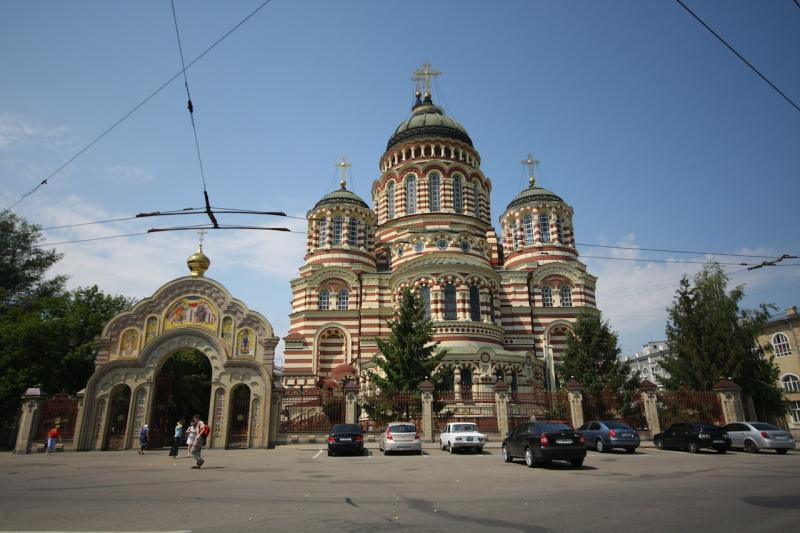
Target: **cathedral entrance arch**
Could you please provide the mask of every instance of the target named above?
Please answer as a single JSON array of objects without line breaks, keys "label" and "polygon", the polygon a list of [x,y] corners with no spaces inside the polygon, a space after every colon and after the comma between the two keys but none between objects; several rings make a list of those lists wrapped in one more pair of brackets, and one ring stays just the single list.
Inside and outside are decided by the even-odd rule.
[{"label": "cathedral entrance arch", "polygon": [[249,387],[243,383],[234,387],[231,394],[228,435],[226,448],[247,448],[249,439],[249,420],[251,396]]}]

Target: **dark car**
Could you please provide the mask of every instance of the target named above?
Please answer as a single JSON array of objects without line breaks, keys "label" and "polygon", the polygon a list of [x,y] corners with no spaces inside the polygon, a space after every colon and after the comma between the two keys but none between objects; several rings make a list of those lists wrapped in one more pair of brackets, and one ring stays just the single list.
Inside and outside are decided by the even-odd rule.
[{"label": "dark car", "polygon": [[696,453],[702,448],[709,448],[714,449],[719,453],[724,453],[731,447],[731,440],[725,431],[716,425],[705,423],[679,423],[671,425],[665,432],[656,434],[653,439],[655,446],[659,449],[674,449],[687,450],[692,453]]},{"label": "dark car", "polygon": [[364,438],[363,433],[359,425],[353,424],[338,424],[333,427],[328,437],[328,456],[332,456],[344,453],[363,455],[364,449]]},{"label": "dark car", "polygon": [[623,448],[629,453],[634,453],[636,449],[640,444],[640,437],[636,430],[621,422],[605,420],[597,420],[588,422],[579,427],[578,431],[585,437],[588,447],[594,447],[598,452],[602,453],[610,450],[614,448]]},{"label": "dark car", "polygon": [[509,432],[502,444],[502,454],[505,462],[511,462],[516,458],[524,458],[527,466],[532,468],[538,464],[548,464],[553,460],[560,460],[569,461],[573,467],[580,467],[583,463],[586,453],[585,438],[570,426],[564,423],[556,422],[530,422],[522,424]]}]

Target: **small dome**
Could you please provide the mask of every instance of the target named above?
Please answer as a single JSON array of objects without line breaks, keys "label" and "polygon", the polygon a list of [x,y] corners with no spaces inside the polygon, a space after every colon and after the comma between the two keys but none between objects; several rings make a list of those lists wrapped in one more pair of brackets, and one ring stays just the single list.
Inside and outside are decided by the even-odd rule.
[{"label": "small dome", "polygon": [[534,185],[532,185],[520,193],[509,203],[507,210],[524,204],[533,202],[552,201],[564,203],[563,199],[551,191]]},{"label": "small dome", "polygon": [[210,259],[202,252],[202,244],[198,250],[187,259],[187,264],[192,276],[203,276],[210,266]]},{"label": "small dome", "polygon": [[417,100],[416,104],[412,109],[412,116],[398,126],[387,144],[387,150],[396,145],[414,138],[429,137],[444,137],[462,141],[473,147],[471,139],[463,126],[452,118],[444,114],[441,108],[433,104],[430,96],[427,94],[424,101]]},{"label": "small dome", "polygon": [[354,204],[365,208],[369,208],[365,201],[353,192],[346,189],[345,185],[343,183],[340,189],[327,194],[324,196],[315,204],[314,209],[324,205],[333,204]]}]

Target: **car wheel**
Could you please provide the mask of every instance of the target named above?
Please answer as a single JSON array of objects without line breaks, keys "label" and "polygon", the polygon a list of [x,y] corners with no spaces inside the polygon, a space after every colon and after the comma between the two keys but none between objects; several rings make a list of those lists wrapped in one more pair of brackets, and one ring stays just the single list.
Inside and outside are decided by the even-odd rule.
[{"label": "car wheel", "polygon": [[632,454],[636,452],[636,448],[626,448],[626,452],[630,454]]},{"label": "car wheel", "polygon": [[334,455],[334,452],[330,449],[327,450],[327,455],[330,457]]},{"label": "car wheel", "polygon": [[699,448],[697,444],[694,442],[690,442],[688,445],[688,451],[691,453],[695,454],[699,452]]},{"label": "car wheel", "polygon": [[501,453],[502,451],[502,456],[505,462],[509,463],[513,461],[513,457],[509,454],[508,449],[506,445],[503,445],[502,448]]},{"label": "car wheel", "polygon": [[660,439],[656,439],[654,442],[655,445],[657,449],[662,450],[664,449],[663,441]]},{"label": "car wheel", "polygon": [[714,449],[720,454],[724,454],[727,452],[727,448],[725,447],[718,447]]},{"label": "car wheel", "polygon": [[788,450],[789,449],[782,448],[784,449],[776,449],[776,453],[782,455],[783,455],[787,454]]},{"label": "car wheel", "polygon": [[483,447],[478,447],[476,450],[479,455],[482,455],[483,453]]},{"label": "car wheel", "polygon": [[383,450],[382,451],[384,456],[388,456],[389,455],[389,451],[385,449]]},{"label": "car wheel", "polygon": [[535,466],[536,462],[534,458],[533,452],[531,448],[530,447],[525,449],[525,461],[526,465],[530,468],[532,468]]},{"label": "car wheel", "polygon": [[422,455],[422,451],[421,449],[416,451],[416,455]]},{"label": "car wheel", "polygon": [[454,445],[451,443],[448,444],[449,450],[449,451],[451,454],[455,454],[456,453],[456,449]]},{"label": "car wheel", "polygon": [[597,439],[595,443],[595,448],[598,453],[604,453],[606,450],[604,443],[602,439]]},{"label": "car wheel", "polygon": [[744,448],[746,452],[751,453],[758,453],[758,448],[756,444],[752,441],[751,440],[747,440],[746,442],[745,440]]},{"label": "car wheel", "polygon": [[571,466],[575,468],[580,468],[585,460],[582,458],[577,458],[575,459],[570,460]]},{"label": "car wheel", "polygon": [[442,440],[440,440],[440,448],[443,452],[447,448]]}]

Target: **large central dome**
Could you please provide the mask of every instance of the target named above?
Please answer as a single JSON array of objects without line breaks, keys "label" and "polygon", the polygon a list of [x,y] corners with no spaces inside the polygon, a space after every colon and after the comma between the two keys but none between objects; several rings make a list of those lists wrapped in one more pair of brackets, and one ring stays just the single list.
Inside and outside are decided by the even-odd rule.
[{"label": "large central dome", "polygon": [[473,147],[472,142],[465,128],[454,119],[444,114],[441,108],[433,104],[430,94],[426,94],[424,100],[420,100],[420,96],[418,92],[416,103],[412,109],[412,116],[398,126],[387,144],[387,151],[396,145],[411,139],[426,137],[443,137],[464,142]]}]

